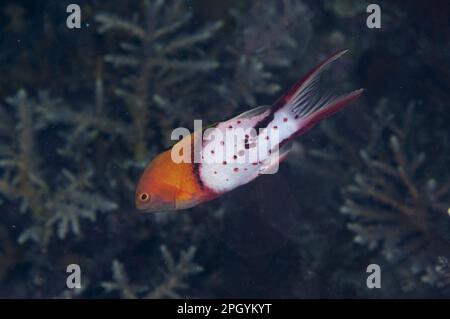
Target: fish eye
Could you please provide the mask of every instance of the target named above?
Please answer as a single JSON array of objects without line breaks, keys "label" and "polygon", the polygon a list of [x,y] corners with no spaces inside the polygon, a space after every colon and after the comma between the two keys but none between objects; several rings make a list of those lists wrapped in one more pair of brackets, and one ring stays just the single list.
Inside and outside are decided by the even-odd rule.
[{"label": "fish eye", "polygon": [[146,202],[150,200],[150,196],[149,194],[144,192],[143,194],[142,192],[139,196],[139,198],[142,202]]}]

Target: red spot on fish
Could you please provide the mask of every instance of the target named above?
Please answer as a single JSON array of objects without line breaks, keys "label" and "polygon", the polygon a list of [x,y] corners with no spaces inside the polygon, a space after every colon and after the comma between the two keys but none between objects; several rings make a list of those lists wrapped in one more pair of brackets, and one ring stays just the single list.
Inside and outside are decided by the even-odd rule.
[{"label": "red spot on fish", "polygon": [[214,174],[217,174],[217,171],[214,171]]},{"label": "red spot on fish", "polygon": [[224,141],[220,141],[220,145],[224,145]]},{"label": "red spot on fish", "polygon": [[211,154],[214,154],[216,152],[213,150],[211,150]]},{"label": "red spot on fish", "polygon": [[248,133],[247,135],[246,133],[245,138],[248,139],[249,137]]},{"label": "red spot on fish", "polygon": [[233,172],[238,172],[239,171],[239,167],[238,169],[237,167],[233,169],[235,171]]},{"label": "red spot on fish", "polygon": [[228,163],[225,161],[223,161],[223,165],[226,165]]},{"label": "red spot on fish", "polygon": [[255,166],[257,165],[257,162],[255,162],[253,163],[251,164]]},{"label": "red spot on fish", "polygon": [[277,126],[272,127],[275,129],[276,129],[279,127]]},{"label": "red spot on fish", "polygon": [[267,137],[264,139],[269,140],[269,136],[265,136]]},{"label": "red spot on fish", "polygon": [[285,122],[289,121],[287,120],[289,119],[285,117],[283,120]]},{"label": "red spot on fish", "polygon": [[296,114],[295,119],[298,119],[299,117],[299,115],[297,115]]},{"label": "red spot on fish", "polygon": [[231,125],[227,127],[229,128],[227,129],[232,129],[232,125]]},{"label": "red spot on fish", "polygon": [[235,155],[234,154],[233,159],[237,159],[237,156]]},{"label": "red spot on fish", "polygon": [[238,119],[237,124],[240,124],[242,122],[239,120]]}]

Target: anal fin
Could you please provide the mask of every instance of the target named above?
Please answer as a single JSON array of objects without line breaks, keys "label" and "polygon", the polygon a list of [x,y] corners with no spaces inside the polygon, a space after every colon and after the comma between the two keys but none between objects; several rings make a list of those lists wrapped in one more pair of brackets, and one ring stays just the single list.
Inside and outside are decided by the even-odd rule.
[{"label": "anal fin", "polygon": [[279,164],[286,159],[288,155],[292,148],[292,142],[289,142],[284,144],[279,148],[278,153],[276,150],[272,151],[271,155],[265,160],[264,160],[262,165],[259,170],[259,175],[268,174],[274,174],[278,172]]}]

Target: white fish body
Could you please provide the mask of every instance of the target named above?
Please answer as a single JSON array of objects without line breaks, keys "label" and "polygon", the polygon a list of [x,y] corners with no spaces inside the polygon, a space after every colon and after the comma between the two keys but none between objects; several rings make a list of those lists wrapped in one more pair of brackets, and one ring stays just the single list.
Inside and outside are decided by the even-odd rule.
[{"label": "white fish body", "polygon": [[251,181],[262,174],[271,173],[286,156],[290,149],[290,141],[297,136],[304,133],[322,119],[338,111],[359,97],[363,90],[357,90],[345,95],[322,97],[318,96],[318,82],[319,76],[326,66],[344,54],[347,51],[340,51],[321,63],[309,73],[306,77],[295,84],[290,91],[271,106],[261,106],[246,112],[232,119],[220,123],[215,127],[205,131],[202,144],[202,158],[197,168],[199,177],[203,185],[216,194],[222,194]]}]

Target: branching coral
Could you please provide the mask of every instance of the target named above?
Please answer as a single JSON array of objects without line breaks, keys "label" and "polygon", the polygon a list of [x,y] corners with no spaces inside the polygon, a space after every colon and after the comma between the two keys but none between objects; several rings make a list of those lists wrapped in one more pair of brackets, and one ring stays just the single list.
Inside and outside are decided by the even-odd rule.
[{"label": "branching coral", "polygon": [[107,212],[116,209],[117,205],[114,202],[110,201],[95,193],[87,192],[86,189],[92,188],[91,177],[93,171],[86,171],[83,175],[75,176],[66,170],[62,170],[65,181],[60,184],[65,186],[53,194],[53,199],[47,202],[46,207],[47,210],[55,212],[47,221],[47,225],[50,226],[57,224],[58,237],[62,239],[66,237],[67,233],[71,230],[76,235],[80,235],[80,220],[85,218],[95,223],[96,217],[96,212]]},{"label": "branching coral", "polygon": [[124,268],[123,264],[116,260],[114,260],[112,264],[113,281],[104,282],[101,284],[104,289],[108,293],[115,291],[120,292],[122,298],[129,299],[137,299],[138,294],[146,290],[148,288],[141,286],[137,286],[129,284],[129,279],[127,274]]},{"label": "branching coral", "polygon": [[166,269],[164,272],[164,278],[163,282],[154,287],[149,290],[148,286],[136,285],[131,284],[123,265],[114,259],[112,267],[114,281],[110,282],[103,282],[102,287],[108,292],[118,291],[123,298],[135,299],[140,297],[153,299],[156,298],[181,298],[177,291],[186,287],[185,280],[190,276],[198,273],[202,271],[202,267],[194,263],[193,260],[196,250],[193,246],[181,253],[179,260],[176,260],[170,252],[165,246],[161,246],[161,251]]},{"label": "branching coral", "polygon": [[[5,124],[2,134],[2,143],[0,151],[1,160],[0,165],[2,169],[2,175],[0,187],[2,195],[13,199],[19,197],[25,199],[22,206],[22,211],[29,207],[38,214],[42,209],[42,193],[46,186],[38,171],[39,159],[35,152],[34,139],[36,130],[33,109],[33,105],[34,101],[30,100],[24,90],[20,90],[16,95],[8,98],[7,102],[14,110],[9,112],[4,108],[2,114]],[[15,128],[13,123],[17,123]],[[17,115],[12,115],[16,112]]]},{"label": "branching coral", "polygon": [[190,276],[200,272],[204,269],[195,263],[193,261],[196,251],[195,247],[191,247],[181,253],[179,260],[177,262],[166,246],[161,246],[161,250],[167,270],[164,273],[164,281],[152,289],[150,293],[146,294],[145,298],[155,299],[156,298],[163,298],[167,297],[172,298],[180,298],[180,296],[177,292],[178,289],[186,288],[185,280]]},{"label": "branching coral", "polygon": [[1,155],[2,159],[0,163],[1,171],[0,193],[12,202],[19,202],[22,212],[30,216],[31,222],[18,238],[19,243],[23,243],[30,239],[46,246],[53,233],[53,225],[58,223],[58,237],[62,239],[67,235],[70,228],[74,234],[80,235],[80,227],[79,220],[83,218],[94,220],[96,212],[112,210],[117,206],[101,196],[91,192],[92,186],[89,182],[93,171],[88,169],[84,172],[71,173],[68,169],[63,169],[61,174],[53,175],[44,164],[44,158],[51,152],[39,153],[36,146],[38,142],[37,133],[48,125],[47,119],[37,116],[36,109],[41,105],[54,105],[61,102],[56,99],[51,99],[47,94],[41,94],[38,99],[29,98],[23,89],[14,96],[7,99],[8,104],[15,109],[11,110],[3,109],[4,116],[10,116],[10,123],[16,122],[17,126],[11,130],[2,132]]},{"label": "branching coral", "polygon": [[353,221],[349,224],[349,228],[356,233],[355,241],[367,245],[371,248],[379,247],[388,260],[395,262],[408,262],[413,273],[422,273],[427,270],[427,266],[434,262],[436,257],[442,254],[447,254],[450,247],[449,237],[441,231],[443,225],[449,223],[447,209],[450,205],[450,188],[448,183],[438,187],[438,178],[432,178],[427,174],[425,164],[431,165],[433,159],[427,158],[423,152],[413,153],[412,116],[413,112],[411,107],[405,117],[401,126],[391,121],[383,134],[389,134],[388,145],[380,144],[370,150],[362,150],[361,155],[364,165],[360,173],[356,174],[353,183],[347,187],[345,194],[346,200],[341,210],[344,214],[349,214]]},{"label": "branching coral", "polygon": [[97,213],[111,211],[118,207],[116,204],[100,195],[89,191],[92,187],[90,179],[93,171],[89,171],[81,175],[75,176],[67,170],[63,170],[64,182],[60,183],[58,189],[48,191],[43,197],[43,211],[37,218],[33,216],[33,221],[30,227],[24,230],[18,239],[19,243],[24,243],[30,239],[45,246],[53,233],[53,226],[56,225],[58,238],[63,239],[71,232],[75,235],[81,236],[81,219],[87,219],[95,223]]},{"label": "branching coral", "polygon": [[191,14],[188,10],[184,1],[175,0],[171,1],[158,0],[150,2],[145,2],[143,10],[144,14],[131,21],[125,20],[117,16],[105,13],[97,15],[97,20],[100,24],[99,33],[118,31],[128,35],[127,40],[121,43],[122,53],[108,54],[105,59],[112,64],[119,71],[126,70],[120,81],[120,86],[115,89],[116,94],[124,100],[131,118],[132,124],[129,128],[128,142],[132,147],[136,160],[142,160],[148,156],[148,140],[155,132],[155,128],[149,124],[156,121],[156,116],[161,119],[169,114],[173,118],[190,119],[188,110],[192,110],[196,105],[187,99],[195,96],[194,91],[199,90],[203,74],[219,66],[215,59],[206,56],[200,46],[209,40],[222,25],[221,21],[208,24],[191,32],[185,31],[188,27],[192,28]]},{"label": "branching coral", "polygon": [[311,18],[310,12],[303,3],[290,1],[265,1],[252,3],[247,12],[232,11],[235,24],[235,30],[232,37],[232,42],[227,47],[231,57],[225,67],[227,72],[232,72],[232,79],[228,80],[226,84],[222,84],[219,89],[226,101],[236,107],[240,102],[255,106],[257,94],[272,95],[280,90],[279,79],[274,78],[276,71],[285,70],[297,59],[302,56],[303,51],[307,46],[312,33]]}]

